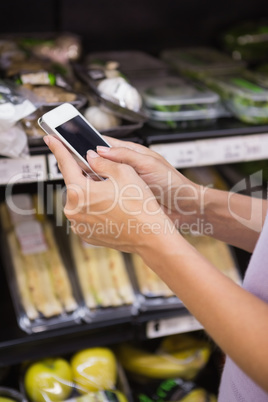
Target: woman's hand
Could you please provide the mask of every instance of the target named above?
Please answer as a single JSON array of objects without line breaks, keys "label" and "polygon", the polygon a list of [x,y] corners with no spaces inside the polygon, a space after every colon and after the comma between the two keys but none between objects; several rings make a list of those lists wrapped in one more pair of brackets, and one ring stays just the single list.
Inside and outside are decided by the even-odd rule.
[{"label": "woman's hand", "polygon": [[85,241],[91,244],[112,247],[128,252],[137,252],[141,254],[141,250],[151,244],[154,237],[163,235],[166,228],[167,221],[169,221],[169,229],[173,226],[159,205],[149,187],[130,165],[115,162],[101,157],[93,151],[88,152],[88,162],[94,171],[107,180],[101,181],[94,181],[83,175],[79,166],[67,149],[57,140],[51,136],[46,136],[45,141],[56,157],[67,188],[67,199],[64,211],[71,224],[72,229]]},{"label": "woman's hand", "polygon": [[173,167],[160,155],[144,146],[135,143],[122,141],[108,137],[104,137],[112,147],[97,147],[97,151],[99,155],[114,162],[126,164],[132,167],[149,187],[155,196],[158,202],[170,219],[177,223],[177,227],[181,223],[186,222],[197,216],[200,212],[202,200],[202,187],[192,182],[185,177]]}]

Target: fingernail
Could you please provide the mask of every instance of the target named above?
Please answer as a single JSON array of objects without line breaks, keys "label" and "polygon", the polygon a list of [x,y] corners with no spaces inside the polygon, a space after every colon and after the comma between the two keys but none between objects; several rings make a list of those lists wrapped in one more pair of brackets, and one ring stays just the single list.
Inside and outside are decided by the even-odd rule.
[{"label": "fingernail", "polygon": [[95,152],[92,150],[88,150],[87,152],[87,156],[89,156],[91,158],[96,158],[100,156]]},{"label": "fingernail", "polygon": [[47,135],[46,134],[43,138],[43,139],[47,146],[49,146],[50,140],[49,136]]},{"label": "fingernail", "polygon": [[110,151],[110,147],[106,146],[97,146],[97,152],[106,153]]}]

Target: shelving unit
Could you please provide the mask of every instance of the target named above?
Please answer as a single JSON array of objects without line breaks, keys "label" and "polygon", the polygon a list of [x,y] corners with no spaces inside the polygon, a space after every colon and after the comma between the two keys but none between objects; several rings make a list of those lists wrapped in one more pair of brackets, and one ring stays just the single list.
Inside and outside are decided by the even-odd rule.
[{"label": "shelving unit", "polygon": [[[51,31],[55,32],[72,31],[81,35],[87,49],[93,50],[138,49],[149,51],[155,54],[166,46],[196,45],[205,44],[214,45],[219,43],[215,38],[215,32],[238,20],[250,17],[255,18],[268,14],[268,2],[263,0],[252,0],[246,4],[242,0],[235,2],[229,0],[223,4],[216,3],[211,0],[203,2],[194,1],[184,2],[169,0],[165,2],[137,0],[133,4],[103,0],[96,2],[78,0],[75,4],[70,0],[54,0],[37,2],[33,0],[26,2],[12,1],[5,5],[0,17],[1,33]],[[104,322],[81,324],[68,328],[29,335],[21,331],[18,327],[3,269],[0,266],[0,317],[0,366],[16,364],[28,359],[73,352],[79,348],[136,339],[152,338],[178,332],[186,332],[203,328],[183,307],[177,311],[171,310],[146,313],[140,313],[138,316],[115,320],[109,326]],[[207,127],[192,129],[182,129],[174,131],[157,130],[146,125],[131,135],[123,139],[141,143],[160,153],[176,168],[221,164],[268,159],[268,126],[249,126],[229,117]],[[23,191],[26,184],[41,182],[59,181],[63,179],[57,168],[55,159],[48,151],[45,145],[40,141],[30,147],[31,156],[27,159],[0,159],[0,191],[2,197],[6,185],[16,183],[16,191]],[[114,21],[110,15],[114,11]],[[122,29],[126,35],[121,34]]]}]

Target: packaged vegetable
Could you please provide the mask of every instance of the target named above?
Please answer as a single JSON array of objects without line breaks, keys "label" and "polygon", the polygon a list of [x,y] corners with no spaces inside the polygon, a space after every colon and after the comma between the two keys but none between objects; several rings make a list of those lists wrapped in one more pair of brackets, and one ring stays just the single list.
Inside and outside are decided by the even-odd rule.
[{"label": "packaged vegetable", "polygon": [[66,401],[87,402],[95,401],[104,402],[126,402],[130,399],[125,395],[130,395],[128,384],[121,366],[119,365],[113,352],[109,347],[92,347],[83,350],[79,350],[71,356],[67,357],[62,356],[49,357],[27,363],[21,366],[20,386],[23,396],[32,402],[62,402]]},{"label": "packaged vegetable", "polygon": [[187,380],[192,380],[197,374],[206,364],[210,355],[210,347],[208,342],[196,339],[190,335],[180,334],[178,335],[173,335],[164,339],[157,350],[153,353],[143,348],[135,346],[129,343],[120,344],[116,350],[117,357],[125,370],[131,374],[145,378],[165,379],[178,377]]},{"label": "packaged vegetable", "polygon": [[15,389],[7,387],[1,386],[0,387],[0,402],[23,402],[25,401],[23,396],[20,392]]},{"label": "packaged vegetable", "polygon": [[243,60],[247,62],[254,63],[260,62],[268,60],[267,52],[268,52],[268,20],[259,20],[255,21],[246,21],[232,26],[222,34],[222,42],[225,50],[230,53],[235,60]]},{"label": "packaged vegetable", "polygon": [[268,121],[268,88],[258,81],[258,75],[248,72],[241,72],[238,74],[224,75],[215,77],[211,76],[203,77],[204,83],[219,94],[226,107],[232,112],[232,114],[242,121],[247,123],[256,124],[266,124]]},{"label": "packaged vegetable", "polygon": [[168,76],[157,80],[152,79],[138,85],[138,89],[142,95],[144,103],[144,107],[149,119],[149,124],[160,123],[165,123],[167,127],[174,128],[177,126],[177,122],[194,121],[206,120],[207,121],[213,121],[218,117],[218,113],[220,102],[219,96],[201,84],[192,82],[183,78],[174,76]]},{"label": "packaged vegetable", "polygon": [[207,47],[192,47],[188,48],[177,48],[164,50],[161,54],[161,58],[169,64],[170,66],[184,75],[197,79],[207,74],[211,75],[226,74],[237,72],[245,67],[245,63],[240,61],[235,61],[228,55],[213,48]]},{"label": "packaged vegetable", "polygon": [[122,106],[128,109],[135,111],[139,111],[141,107],[142,103],[142,99],[139,93],[136,88],[129,83],[122,77],[114,77],[112,78],[106,78],[102,80],[98,85],[98,89],[100,93],[108,96],[115,100]]},{"label": "packaged vegetable", "polygon": [[69,63],[67,62],[78,60],[81,54],[81,40],[79,36],[72,33],[52,34],[45,34],[34,35],[28,34],[21,35],[19,36],[17,35],[13,38],[19,46],[34,55],[40,58],[48,59],[64,64]]},{"label": "packaged vegetable", "polygon": [[134,50],[128,51],[116,51],[96,52],[92,53],[87,56],[86,61],[88,68],[101,68],[107,72],[107,70],[116,69],[129,79],[134,79],[142,77],[159,76],[166,75],[168,67],[163,61],[145,52]]},{"label": "packaged vegetable", "polygon": [[111,113],[110,113],[100,106],[89,106],[83,113],[85,118],[89,121],[89,123],[93,125],[98,131],[102,131],[111,129],[120,126],[121,122],[120,118]]}]

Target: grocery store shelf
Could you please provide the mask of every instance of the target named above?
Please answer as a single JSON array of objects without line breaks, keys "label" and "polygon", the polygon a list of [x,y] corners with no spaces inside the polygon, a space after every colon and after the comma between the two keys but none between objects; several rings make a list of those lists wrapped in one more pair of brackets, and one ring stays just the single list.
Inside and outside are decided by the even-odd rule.
[{"label": "grocery store shelf", "polygon": [[185,307],[182,307],[176,310],[167,310],[152,312],[143,313],[136,317],[135,321],[136,333],[137,337],[141,339],[151,339],[169,335],[200,330],[204,327],[189,313]]},{"label": "grocery store shelf", "polygon": [[103,322],[88,324],[79,324],[66,328],[42,332],[35,334],[27,334],[19,329],[5,276],[3,267],[0,267],[0,279],[2,284],[0,298],[0,313],[1,317],[0,332],[0,366],[16,364],[29,359],[44,357],[48,355],[54,355],[74,352],[79,348],[109,344],[126,340],[133,339],[133,331],[131,323],[131,316],[124,319],[116,319],[110,324]]},{"label": "grocery store shelf", "polygon": [[186,332],[202,328],[199,323],[192,317],[184,307],[179,307],[178,309],[151,311],[143,312],[135,316],[128,316],[106,321],[100,321],[96,322],[75,324],[68,327],[31,334],[27,334],[20,329],[18,325],[3,267],[0,265],[0,280],[2,285],[0,297],[0,314],[1,318],[0,329],[0,366],[14,365],[26,360],[42,358],[43,357],[71,353],[80,348],[107,345],[111,345],[117,343],[136,339],[153,338],[166,335],[173,333]]},{"label": "grocery store shelf", "polygon": [[166,158],[174,167],[179,168],[220,164],[267,159],[268,155],[268,126],[252,126],[241,123],[232,119],[221,119],[221,121],[204,129],[181,130],[174,133],[168,132],[158,133],[152,132],[146,134],[145,139],[146,145]]},{"label": "grocery store shelf", "polygon": [[[140,129],[135,132],[135,136],[132,134],[121,139],[144,144],[164,156],[171,164],[177,168],[209,165],[268,159],[268,125],[262,126],[253,126],[244,124],[234,119],[226,118],[220,120],[214,124],[203,128],[172,130],[159,130],[145,125]],[[62,176],[58,169],[56,161],[54,157],[49,151],[41,138],[40,140],[30,144],[30,156],[27,158],[16,159],[0,158],[0,185],[29,183],[34,182],[42,182],[54,180],[62,180]]]},{"label": "grocery store shelf", "polygon": [[146,125],[141,129],[139,130],[139,134],[143,139],[145,145],[150,146],[154,144],[165,143],[170,143],[186,141],[192,141],[204,139],[208,139],[253,134],[261,134],[268,133],[268,125],[252,125],[244,123],[234,118],[220,118],[215,123],[192,128],[183,128],[171,130],[172,129],[160,130]]}]

